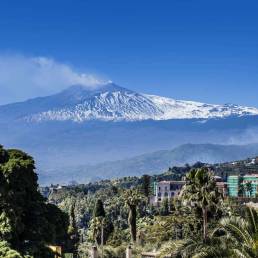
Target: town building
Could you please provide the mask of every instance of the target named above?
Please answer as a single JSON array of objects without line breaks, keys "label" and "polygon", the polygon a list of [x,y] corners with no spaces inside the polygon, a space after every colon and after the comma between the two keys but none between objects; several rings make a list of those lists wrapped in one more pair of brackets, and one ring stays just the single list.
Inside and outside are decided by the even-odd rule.
[{"label": "town building", "polygon": [[238,197],[240,181],[240,178],[241,177],[233,175],[235,176],[228,176],[227,180],[228,188],[228,193],[230,197]]},{"label": "town building", "polygon": [[175,197],[179,195],[183,186],[185,185],[185,181],[161,181],[159,182],[154,182],[154,195],[152,201],[154,204],[158,204],[162,202],[163,200],[167,198],[170,199]]},{"label": "town building", "polygon": [[[158,182],[154,182],[154,186],[153,187],[154,191],[154,195],[151,197],[150,201],[153,205],[157,205],[157,206],[165,200],[163,199],[171,199],[180,195],[182,189],[186,182],[184,181],[162,181]],[[225,198],[228,194],[228,190],[227,183],[223,181],[222,177],[216,176],[215,177],[216,185],[218,189],[218,190]]]},{"label": "town building", "polygon": [[228,190],[227,183],[223,181],[222,177],[216,176],[215,177],[216,185],[218,189],[218,191],[223,195],[221,196],[226,197],[228,194]]},{"label": "town building", "polygon": [[[244,188],[245,196],[250,197],[256,197],[257,193],[258,183],[258,174],[250,174],[252,175],[247,175],[243,176],[243,185],[245,186]],[[249,183],[250,187],[247,186]]]},{"label": "town building", "polygon": [[228,192],[230,197],[256,197],[256,196],[258,192],[258,174],[249,174],[242,176],[236,175],[228,176],[227,181],[228,188]]},{"label": "town building", "polygon": [[67,188],[68,187],[57,184],[55,185],[51,184],[51,186],[40,186],[38,189],[38,190],[41,194],[43,197],[48,198],[51,193],[56,192],[62,189]]}]

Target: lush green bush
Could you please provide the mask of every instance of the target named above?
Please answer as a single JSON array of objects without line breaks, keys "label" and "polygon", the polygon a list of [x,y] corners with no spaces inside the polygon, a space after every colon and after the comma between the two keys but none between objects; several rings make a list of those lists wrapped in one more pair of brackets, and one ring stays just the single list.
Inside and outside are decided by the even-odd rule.
[{"label": "lush green bush", "polygon": [[0,258],[23,258],[22,255],[15,250],[11,249],[9,243],[5,241],[1,241],[0,244]]},{"label": "lush green bush", "polygon": [[[49,244],[54,245],[61,245],[65,246],[68,239],[67,231],[68,223],[68,216],[55,206],[50,204],[46,204],[46,201],[38,191],[38,186],[37,182],[38,178],[35,172],[35,166],[33,158],[27,154],[19,150],[5,150],[0,145],[0,234],[0,241],[5,241],[1,243],[3,251],[8,252],[8,256],[3,257],[15,257],[20,254],[10,249],[10,246],[14,249],[18,251],[22,254],[31,254],[36,257],[47,257],[49,250],[45,247]],[[10,245],[6,245],[7,241]]]}]

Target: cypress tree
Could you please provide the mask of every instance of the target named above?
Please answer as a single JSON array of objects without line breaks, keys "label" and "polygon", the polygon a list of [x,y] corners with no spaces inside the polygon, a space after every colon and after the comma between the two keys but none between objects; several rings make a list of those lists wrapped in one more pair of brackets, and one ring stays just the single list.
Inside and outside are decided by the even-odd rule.
[{"label": "cypress tree", "polygon": [[142,191],[145,197],[149,198],[151,192],[150,181],[150,176],[148,175],[143,175],[142,179],[143,181],[142,187]]},{"label": "cypress tree", "polygon": [[96,218],[97,217],[103,217],[104,219],[105,215],[105,212],[102,200],[98,199],[96,202],[94,210],[94,214],[92,215]]}]

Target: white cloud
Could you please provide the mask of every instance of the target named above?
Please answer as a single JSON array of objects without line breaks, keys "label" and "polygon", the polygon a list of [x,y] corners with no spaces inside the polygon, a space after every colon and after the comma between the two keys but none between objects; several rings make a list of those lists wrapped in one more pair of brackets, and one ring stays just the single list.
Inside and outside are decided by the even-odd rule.
[{"label": "white cloud", "polygon": [[90,74],[80,73],[67,64],[60,63],[51,58],[41,57],[27,57],[20,55],[0,55],[0,104],[23,100],[29,98],[51,94],[59,91],[69,86],[76,84],[80,84],[89,87],[95,87],[106,82],[94,75]]}]

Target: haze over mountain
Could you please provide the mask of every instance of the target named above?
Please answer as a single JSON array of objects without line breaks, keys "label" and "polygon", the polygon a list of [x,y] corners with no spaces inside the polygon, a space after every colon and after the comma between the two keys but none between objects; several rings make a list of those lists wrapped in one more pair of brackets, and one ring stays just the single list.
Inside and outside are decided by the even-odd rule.
[{"label": "haze over mountain", "polygon": [[[21,148],[35,156],[40,173],[44,177],[44,171],[49,171],[54,168],[80,166],[92,166],[99,163],[130,158],[139,155],[165,149],[171,149],[186,143],[198,144],[203,143],[226,144],[246,144],[258,142],[258,109],[230,104],[220,105],[208,104],[191,101],[176,100],[169,98],[138,93],[111,83],[90,87],[86,87],[79,85],[72,86],[55,95],[36,98],[21,102],[0,106],[0,143],[9,148]],[[91,178],[95,169],[87,171],[87,178]],[[61,181],[63,171],[58,174]],[[209,154],[211,161],[213,154]]]},{"label": "haze over mountain", "polygon": [[242,145],[226,145],[204,144],[185,144],[170,150],[164,150],[133,157],[129,159],[106,162],[94,165],[86,165],[67,167],[60,167],[47,170],[41,178],[42,183],[56,182],[54,183],[66,183],[73,180],[80,182],[96,181],[101,179],[116,178],[127,176],[140,176],[144,174],[150,174],[148,175],[158,174],[167,171],[169,167],[178,166],[182,166],[186,164],[192,165],[198,161],[211,164],[234,161],[257,156],[258,154],[258,144]]}]

